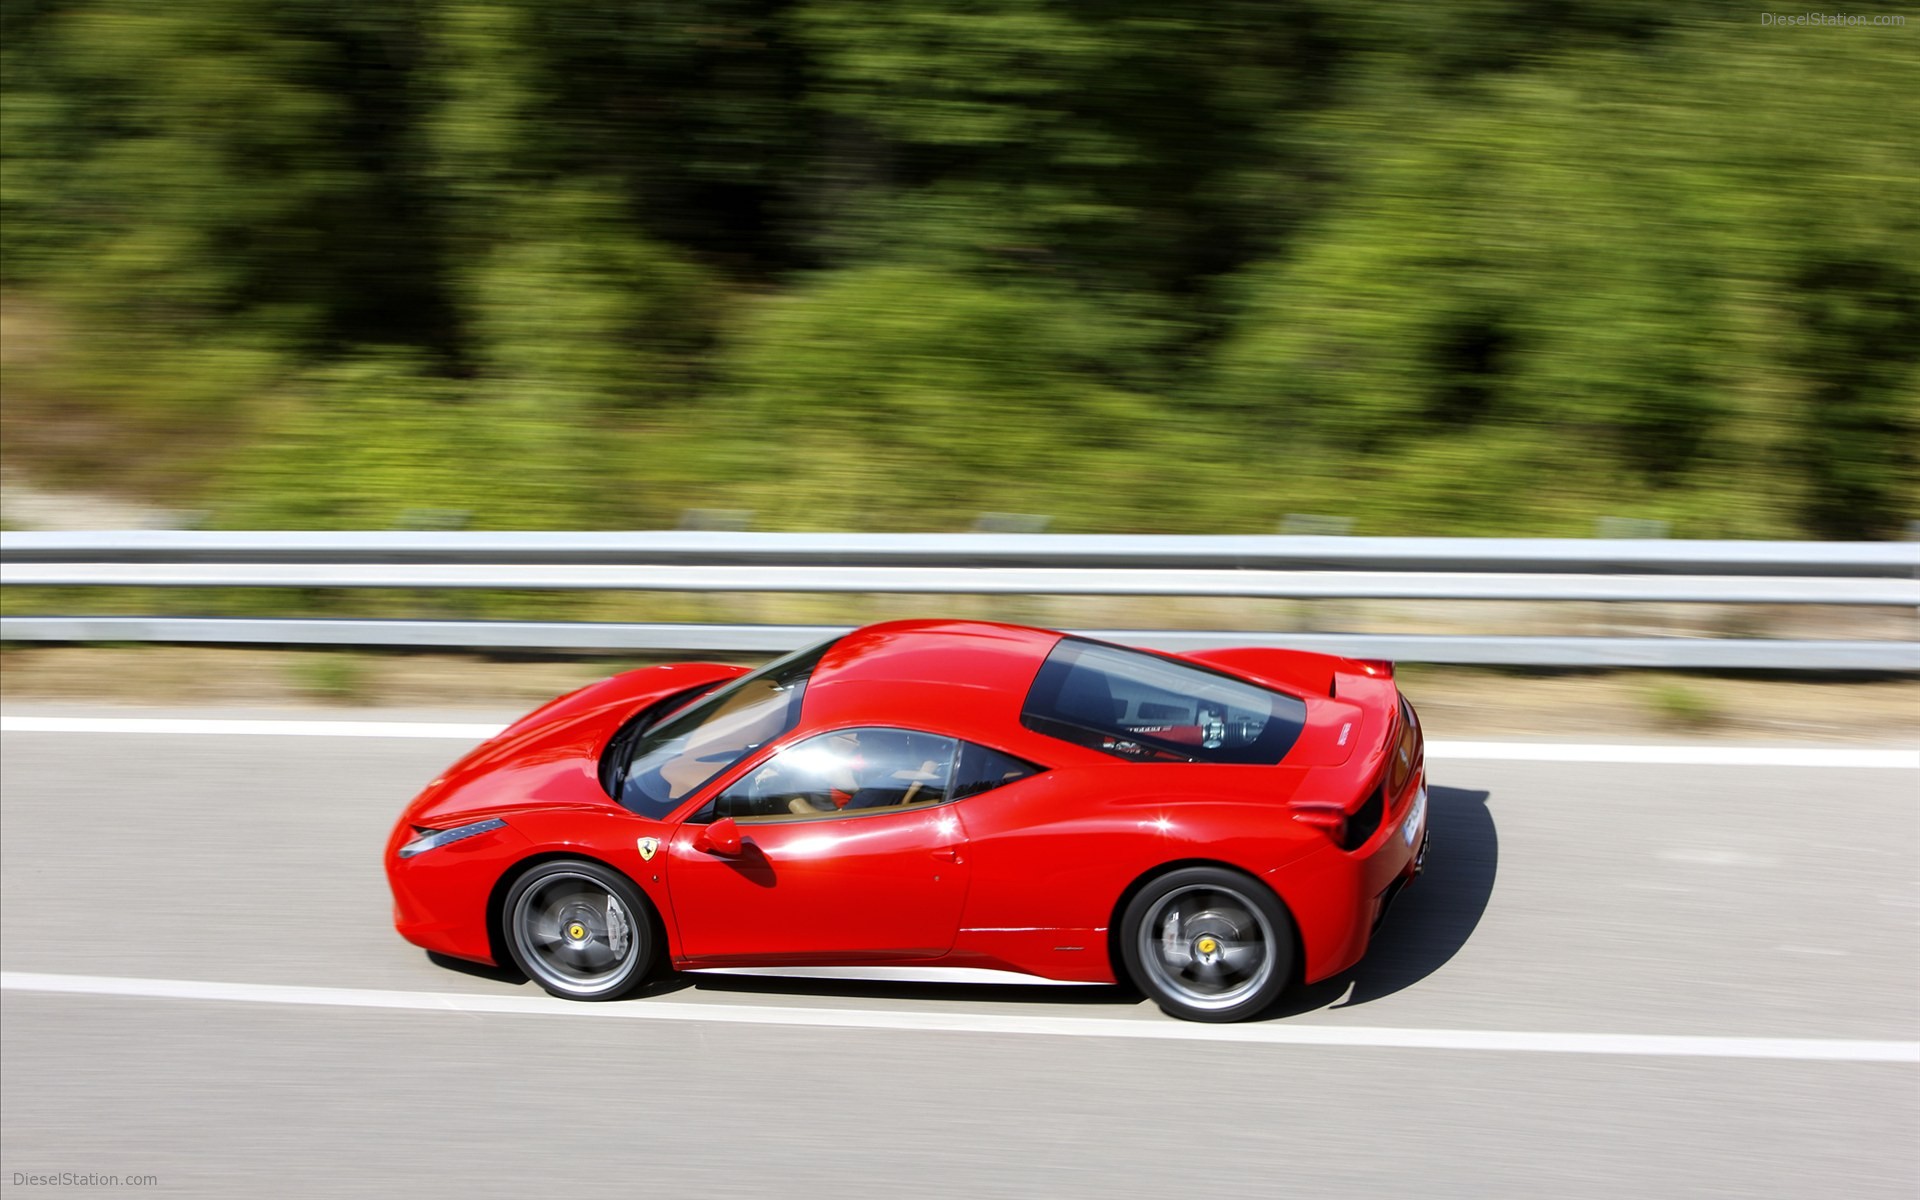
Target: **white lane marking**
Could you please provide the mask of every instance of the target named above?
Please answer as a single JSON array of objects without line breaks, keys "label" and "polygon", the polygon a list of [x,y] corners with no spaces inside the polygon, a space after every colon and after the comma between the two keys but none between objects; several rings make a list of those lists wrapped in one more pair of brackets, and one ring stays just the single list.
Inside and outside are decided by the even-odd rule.
[{"label": "white lane marking", "polygon": [[1920,749],[1858,749],[1748,746],[1588,744],[1559,744],[1516,742],[1464,742],[1442,741],[1426,743],[1426,754],[1429,759],[1568,762],[1626,764],[1909,769],[1920,769]]},{"label": "white lane marking", "polygon": [[[1878,749],[1684,745],[1580,744],[1441,740],[1426,743],[1426,756],[1436,759],[1733,766],[1794,766],[1838,768],[1920,769],[1920,749]],[[497,723],[428,722],[357,720],[244,719],[0,715],[0,732],[400,738],[483,741],[505,728]]]},{"label": "white lane marking", "polygon": [[1281,1023],[1213,1025],[1164,1020],[997,1014],[962,1011],[819,1009],[640,1000],[613,1004],[583,1004],[541,996],[493,995],[212,982],[0,971],[0,990],[80,995],[267,1004],[609,1019],[654,1020],[802,1027],[1219,1042],[1377,1049],[1416,1049],[1853,1062],[1920,1063],[1920,1041],[1525,1032],[1485,1030],[1384,1028]]},{"label": "white lane marking", "polygon": [[189,718],[140,718],[0,715],[0,732],[33,733],[134,734],[449,739],[480,742],[500,732],[505,727],[497,723],[420,722],[361,720],[277,720]]},{"label": "white lane marking", "polygon": [[1691,865],[1751,868],[1764,868],[1776,866],[1779,860],[1775,857],[1750,854],[1738,851],[1707,847],[1689,847],[1658,851],[1655,856],[1659,860]]}]

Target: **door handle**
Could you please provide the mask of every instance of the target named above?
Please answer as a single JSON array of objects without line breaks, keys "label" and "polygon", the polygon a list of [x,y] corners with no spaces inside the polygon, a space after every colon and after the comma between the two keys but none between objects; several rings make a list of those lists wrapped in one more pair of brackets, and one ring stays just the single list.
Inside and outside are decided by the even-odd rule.
[{"label": "door handle", "polygon": [[961,865],[963,859],[958,848],[954,847],[943,847],[932,850],[932,855],[937,859]]}]

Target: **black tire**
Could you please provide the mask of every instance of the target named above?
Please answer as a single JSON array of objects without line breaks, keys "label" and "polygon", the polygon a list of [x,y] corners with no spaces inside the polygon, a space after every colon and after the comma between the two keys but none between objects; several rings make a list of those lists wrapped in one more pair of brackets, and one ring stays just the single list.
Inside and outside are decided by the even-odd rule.
[{"label": "black tire", "polygon": [[516,967],[554,996],[581,1001],[609,1001],[629,995],[649,979],[658,953],[654,909],[629,879],[593,861],[566,859],[539,863],[518,877],[506,895],[502,910],[503,939]]},{"label": "black tire", "polygon": [[1268,887],[1245,874],[1223,868],[1195,867],[1174,870],[1149,882],[1128,902],[1120,924],[1120,947],[1127,974],[1137,987],[1170,1015],[1187,1020],[1218,1023],[1238,1021],[1259,1015],[1273,1004],[1291,980],[1295,949],[1291,923],[1283,905]]}]

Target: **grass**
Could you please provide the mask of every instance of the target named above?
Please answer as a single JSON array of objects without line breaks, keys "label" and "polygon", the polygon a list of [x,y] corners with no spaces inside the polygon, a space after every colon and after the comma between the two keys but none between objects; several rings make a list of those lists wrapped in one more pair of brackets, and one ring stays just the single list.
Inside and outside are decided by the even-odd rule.
[{"label": "grass", "polygon": [[1650,711],[1665,723],[1685,729],[1705,729],[1721,722],[1722,716],[1711,698],[1698,689],[1674,680],[1658,680],[1649,684],[1646,694],[1646,704]]},{"label": "grass", "polygon": [[373,678],[372,663],[365,655],[352,652],[321,652],[303,658],[292,665],[291,672],[295,686],[310,697],[332,703],[362,703],[371,697]]}]

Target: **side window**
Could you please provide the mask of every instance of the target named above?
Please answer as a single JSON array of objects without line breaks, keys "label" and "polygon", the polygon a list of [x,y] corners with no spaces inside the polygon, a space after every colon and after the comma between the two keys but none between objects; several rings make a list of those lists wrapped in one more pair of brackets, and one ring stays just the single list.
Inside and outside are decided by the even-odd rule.
[{"label": "side window", "polygon": [[982,793],[1040,772],[1042,768],[1023,760],[983,746],[962,741],[950,795],[955,799]]},{"label": "side window", "polygon": [[861,728],[821,734],[782,750],[716,799],[714,814],[744,823],[821,819],[878,811],[926,808],[948,800],[956,747],[953,739],[899,729]]}]

